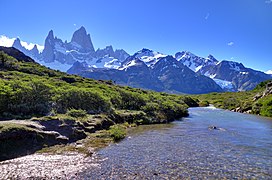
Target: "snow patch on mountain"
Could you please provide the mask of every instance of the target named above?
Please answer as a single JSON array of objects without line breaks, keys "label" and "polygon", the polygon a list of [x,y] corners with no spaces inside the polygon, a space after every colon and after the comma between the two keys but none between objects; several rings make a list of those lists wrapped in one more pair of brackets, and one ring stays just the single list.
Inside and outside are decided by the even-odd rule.
[{"label": "snow patch on mountain", "polygon": [[271,74],[272,76],[272,70],[269,70],[264,73],[268,74]]},{"label": "snow patch on mountain", "polygon": [[201,69],[206,67],[209,66],[215,65],[218,61],[211,55],[210,55],[206,58],[201,57],[197,56],[194,54],[188,51],[183,51],[175,54],[175,58],[186,66],[188,67],[195,72],[201,71]]},{"label": "snow patch on mountain", "polygon": [[104,56],[104,57],[97,60],[96,61],[92,66],[91,64],[91,67],[98,68],[102,68],[117,69],[121,66],[121,62],[119,60],[112,57],[109,57],[109,55],[108,55]]},{"label": "snow patch on mountain", "polygon": [[213,78],[213,79],[222,89],[226,89],[231,90],[234,88],[232,82],[227,81],[219,79]]},{"label": "snow patch on mountain", "polygon": [[137,64],[137,60],[135,59],[133,60],[132,60],[125,64],[121,67],[120,66],[119,70],[125,70],[132,66],[138,65]]},{"label": "snow patch on mountain", "polygon": [[159,59],[160,58],[168,56],[161,53],[147,49],[146,50],[145,48],[137,52],[132,56],[139,59],[142,61],[149,67],[157,63]]},{"label": "snow patch on mountain", "polygon": [[238,63],[237,62],[233,62],[229,61],[229,65],[231,68],[229,69],[232,69],[236,71],[241,71],[241,69]]}]

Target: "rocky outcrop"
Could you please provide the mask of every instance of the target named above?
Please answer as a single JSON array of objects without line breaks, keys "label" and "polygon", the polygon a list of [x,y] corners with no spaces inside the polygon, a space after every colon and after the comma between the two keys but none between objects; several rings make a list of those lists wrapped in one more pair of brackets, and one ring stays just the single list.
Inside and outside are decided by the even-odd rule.
[{"label": "rocky outcrop", "polygon": [[256,94],[253,98],[253,101],[257,101],[258,99],[263,98],[271,94],[272,94],[272,81],[268,81],[270,82],[267,82],[266,87],[264,91]]}]

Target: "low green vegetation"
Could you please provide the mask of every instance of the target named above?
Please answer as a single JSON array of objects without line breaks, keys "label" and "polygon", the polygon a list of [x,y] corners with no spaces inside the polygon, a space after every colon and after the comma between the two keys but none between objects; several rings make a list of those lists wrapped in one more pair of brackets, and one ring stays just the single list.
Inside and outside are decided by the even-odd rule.
[{"label": "low green vegetation", "polygon": [[272,117],[272,88],[271,83],[271,79],[270,81],[266,81],[259,84],[255,89],[251,91],[241,92],[232,92],[218,93],[214,93],[199,95],[191,96],[192,98],[196,98],[200,101],[199,104],[201,106],[206,106],[210,104],[212,104],[216,107],[224,109],[232,110],[238,112],[243,112],[260,115],[270,117]]},{"label": "low green vegetation", "polygon": [[70,109],[69,111],[68,109],[67,115],[68,115],[75,118],[82,118],[87,117],[87,112],[84,110],[80,109],[76,110],[78,109]]}]

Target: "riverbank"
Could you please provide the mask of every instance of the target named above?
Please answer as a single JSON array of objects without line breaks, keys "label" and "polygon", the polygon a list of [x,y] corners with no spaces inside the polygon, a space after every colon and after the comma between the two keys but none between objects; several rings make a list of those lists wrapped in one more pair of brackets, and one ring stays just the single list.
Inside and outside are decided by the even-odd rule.
[{"label": "riverbank", "polygon": [[[271,179],[271,161],[271,122],[269,118],[263,118],[258,116],[246,115],[209,107],[210,108],[189,108],[190,116],[185,118],[181,121],[177,121],[168,124],[146,125],[128,128],[128,137],[118,143],[113,143],[108,133],[104,130],[89,134],[86,138],[67,145],[58,145],[46,148],[34,154],[1,162],[0,163],[0,179],[40,179],[44,178],[49,179],[158,179],[184,179],[188,178],[197,179],[203,179],[207,178],[216,179]],[[89,148],[89,153],[83,153],[81,148],[85,146]],[[210,129],[211,125],[219,128],[217,129]],[[107,136],[109,141],[104,141]],[[98,145],[95,147],[90,145]]]},{"label": "riverbank", "polygon": [[251,114],[259,115],[268,117],[272,117],[272,82],[271,80],[260,83],[259,86],[258,84],[254,90],[242,92],[234,92],[214,93],[198,95],[191,95],[191,97],[199,100],[199,102],[198,102],[200,106],[208,106],[209,104],[213,104],[214,106],[218,108],[225,109],[235,112]]},{"label": "riverbank", "polygon": [[109,144],[109,142],[116,141],[123,139],[126,135],[127,128],[143,124],[149,124],[166,123],[172,121],[158,118],[156,120],[152,117],[141,111],[134,111],[124,110],[107,115],[103,114],[99,115],[87,115],[83,117],[72,117],[66,114],[37,118],[33,118],[26,120],[18,120],[0,121],[0,161],[6,160],[22,156],[31,154],[38,151],[40,152],[53,153],[57,154],[69,152],[71,151],[90,155],[89,148],[96,148],[103,147]]}]

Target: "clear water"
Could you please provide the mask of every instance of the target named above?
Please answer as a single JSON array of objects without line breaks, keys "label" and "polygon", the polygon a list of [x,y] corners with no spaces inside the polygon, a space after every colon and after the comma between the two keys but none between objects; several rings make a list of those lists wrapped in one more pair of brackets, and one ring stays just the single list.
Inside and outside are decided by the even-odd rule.
[{"label": "clear water", "polygon": [[[132,131],[129,137],[119,143],[110,146],[99,151],[98,156],[100,160],[100,164],[99,168],[86,170],[81,176],[86,179],[182,179],[186,178],[199,179],[220,179],[224,178],[239,179],[272,179],[272,119],[226,111],[213,108],[191,108],[189,117],[173,123],[169,125],[161,125],[141,126]],[[220,129],[209,129],[210,126],[215,126]]]}]

